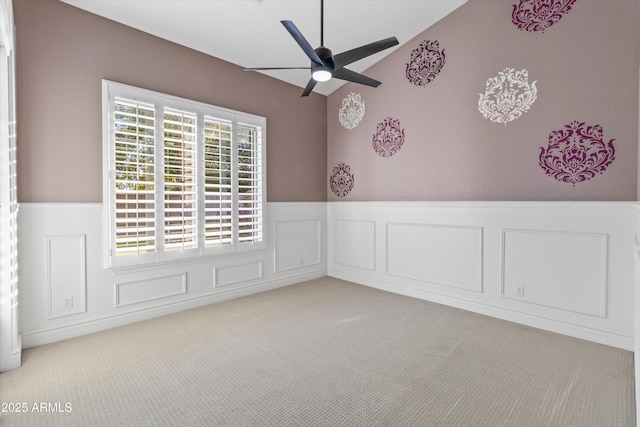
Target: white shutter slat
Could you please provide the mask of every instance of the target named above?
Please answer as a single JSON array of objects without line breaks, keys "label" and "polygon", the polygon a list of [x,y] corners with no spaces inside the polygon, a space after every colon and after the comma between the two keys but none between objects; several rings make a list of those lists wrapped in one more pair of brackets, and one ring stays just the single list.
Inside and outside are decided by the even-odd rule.
[{"label": "white shutter slat", "polygon": [[163,144],[164,148],[164,242],[165,250],[173,251],[178,250],[182,251],[196,249],[198,244],[197,201],[196,167],[197,139],[197,113],[170,108],[165,108],[163,124],[164,134]]},{"label": "white shutter slat", "polygon": [[237,171],[238,189],[238,243],[254,243],[261,242],[263,226],[262,217],[262,161],[261,157],[262,149],[262,137],[260,127],[241,123],[238,130],[238,167]]},{"label": "white shutter slat", "polygon": [[115,251],[117,255],[129,255],[155,252],[155,203],[154,199],[155,147],[155,137],[154,133],[155,111],[153,105],[119,97],[114,98],[114,128],[115,142],[114,146],[115,194]]},{"label": "white shutter slat", "polygon": [[231,156],[232,144],[232,121],[205,116],[204,123],[204,168],[205,218],[205,247],[221,247],[233,243],[232,232],[233,217],[231,213],[232,201],[232,185],[231,180],[232,160]]}]

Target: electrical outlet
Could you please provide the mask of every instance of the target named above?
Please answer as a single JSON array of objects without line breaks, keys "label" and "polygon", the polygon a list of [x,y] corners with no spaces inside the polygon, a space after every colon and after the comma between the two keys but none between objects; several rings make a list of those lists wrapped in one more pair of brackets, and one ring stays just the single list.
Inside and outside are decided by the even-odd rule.
[{"label": "electrical outlet", "polygon": [[303,257],[299,257],[299,264],[301,267],[304,263],[304,261]]},{"label": "electrical outlet", "polygon": [[73,296],[69,296],[64,299],[64,308],[67,309],[71,309],[73,306]]},{"label": "electrical outlet", "polygon": [[517,296],[522,297],[524,297],[524,286],[521,286],[517,288]]}]

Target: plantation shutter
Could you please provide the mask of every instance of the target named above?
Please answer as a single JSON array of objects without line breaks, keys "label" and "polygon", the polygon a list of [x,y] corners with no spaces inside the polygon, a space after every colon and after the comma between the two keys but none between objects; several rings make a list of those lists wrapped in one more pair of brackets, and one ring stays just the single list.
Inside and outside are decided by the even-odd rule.
[{"label": "plantation shutter", "polygon": [[104,189],[105,211],[108,217],[105,227],[110,249],[106,251],[105,265],[110,268],[177,260],[264,248],[263,221],[265,200],[264,139],[266,122],[264,118],[103,80],[105,184]]},{"label": "plantation shutter", "polygon": [[0,323],[0,371],[11,370],[21,365],[22,343],[19,326],[19,289],[18,266],[19,257],[18,250],[18,227],[19,205],[17,195],[17,160],[15,59],[13,21],[13,15],[10,2],[0,5],[0,312],[2,319]]},{"label": "plantation shutter", "polygon": [[262,141],[261,128],[257,126],[239,123],[238,128],[237,158],[238,218],[238,242],[243,243],[253,243],[262,241],[262,222],[263,214],[262,209],[263,203],[262,184],[263,180],[262,159]]},{"label": "plantation shutter", "polygon": [[116,255],[128,255],[156,252],[155,177],[155,110],[153,105],[117,97],[114,101],[114,123],[115,217],[115,247]]},{"label": "plantation shutter", "polygon": [[232,152],[232,121],[224,120],[206,116],[204,120],[204,171],[205,217],[205,247],[219,247],[233,243],[233,235]]},{"label": "plantation shutter", "polygon": [[198,245],[197,233],[198,229],[197,216],[197,172],[196,168],[197,134],[197,114],[194,113],[167,108],[164,111],[164,137],[163,141],[164,149],[164,246],[166,251],[195,249]]}]

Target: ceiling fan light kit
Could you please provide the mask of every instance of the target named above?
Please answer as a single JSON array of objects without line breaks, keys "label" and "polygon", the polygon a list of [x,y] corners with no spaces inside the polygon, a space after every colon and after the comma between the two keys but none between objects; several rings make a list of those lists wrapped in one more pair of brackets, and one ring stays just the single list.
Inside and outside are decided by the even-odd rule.
[{"label": "ceiling fan light kit", "polygon": [[332,76],[332,72],[331,71],[328,67],[320,66],[316,66],[312,67],[312,77],[315,81],[320,82],[324,82],[330,80]]},{"label": "ceiling fan light kit", "polygon": [[398,40],[394,37],[389,38],[375,42],[335,55],[328,48],[324,47],[323,38],[324,0],[321,0],[321,25],[320,46],[314,50],[309,43],[292,21],[286,20],[280,21],[312,62],[309,67],[277,67],[255,68],[244,68],[244,71],[277,70],[288,69],[311,69],[311,77],[301,96],[308,96],[314,88],[316,83],[330,80],[332,77],[347,81],[374,87],[380,86],[381,82],[345,68],[344,66],[399,44]]}]

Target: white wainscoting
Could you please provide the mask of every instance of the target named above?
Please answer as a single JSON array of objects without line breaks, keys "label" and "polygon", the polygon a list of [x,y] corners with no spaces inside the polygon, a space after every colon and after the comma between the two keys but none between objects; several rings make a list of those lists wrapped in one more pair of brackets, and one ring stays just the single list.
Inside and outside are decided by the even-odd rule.
[{"label": "white wainscoting", "polygon": [[638,227],[636,204],[623,202],[331,202],[327,206],[328,249],[327,266],[329,275],[358,283],[609,345],[630,350],[634,349],[634,290],[635,236]]},{"label": "white wainscoting", "polygon": [[187,272],[182,273],[166,275],[155,277],[150,277],[140,280],[132,280],[115,283],[115,306],[116,308],[139,303],[163,299],[169,297],[182,295],[187,293]]},{"label": "white wainscoting", "polygon": [[263,275],[263,261],[261,260],[233,265],[227,265],[218,267],[214,267],[213,276],[213,287],[216,288],[238,284],[239,283],[262,279]]},{"label": "white wainscoting", "polygon": [[386,235],[387,249],[386,272],[391,275],[424,281],[445,286],[450,286],[482,293],[482,227],[467,227],[406,223],[387,223],[387,231]]},{"label": "white wainscoting", "polygon": [[639,226],[637,205],[630,202],[334,202],[326,203],[268,203],[266,220],[267,248],[263,251],[209,258],[194,262],[170,262],[159,266],[110,270],[103,269],[102,204],[22,204],[19,216],[20,257],[19,262],[20,331],[25,348],[315,278],[326,274],[366,285],[626,349],[634,349],[634,265],[636,261],[635,239]]},{"label": "white wainscoting", "polygon": [[333,229],[333,239],[336,243],[335,248],[336,253],[335,262],[343,265],[347,267],[351,267],[363,270],[375,271],[376,266],[375,253],[376,231],[374,221],[349,220],[336,220]]},{"label": "white wainscoting", "polygon": [[[327,232],[323,226],[324,221],[317,219],[312,220],[297,220],[275,221],[275,272],[282,272],[288,270],[300,268],[302,266],[318,265],[322,263],[324,249],[320,243],[325,239],[321,234]],[[308,244],[310,242],[317,242],[316,246]]]},{"label": "white wainscoting", "polygon": [[47,295],[49,307],[49,319],[86,312],[86,303],[85,299],[86,289],[86,261],[85,234],[77,235],[46,236],[47,259]]},{"label": "white wainscoting", "polygon": [[268,244],[265,250],[248,253],[215,257],[186,262],[169,262],[159,265],[113,270],[103,269],[103,208],[101,204],[47,203],[22,203],[19,217],[19,269],[20,327],[24,348],[60,340],[228,299],[292,284],[326,275],[326,203],[267,203],[265,231]]},{"label": "white wainscoting", "polygon": [[503,230],[503,242],[502,249],[503,265],[502,278],[503,282],[502,297],[520,299],[530,303],[606,318],[608,247],[608,235],[600,233],[574,233],[525,230]]}]

